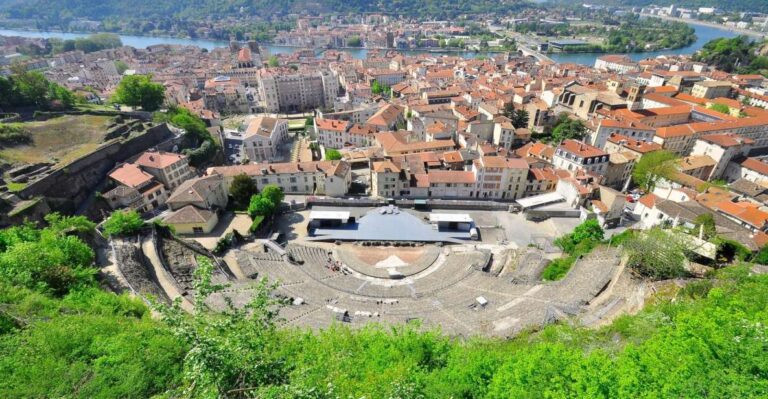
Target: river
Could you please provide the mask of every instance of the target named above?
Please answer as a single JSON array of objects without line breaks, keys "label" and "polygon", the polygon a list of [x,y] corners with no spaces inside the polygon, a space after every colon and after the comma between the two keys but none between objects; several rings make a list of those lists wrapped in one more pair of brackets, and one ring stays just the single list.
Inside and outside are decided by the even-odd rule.
[{"label": "river", "polygon": [[[634,61],[666,54],[691,54],[703,47],[704,44],[713,39],[721,37],[733,37],[737,34],[728,30],[699,24],[690,24],[696,31],[697,39],[693,44],[679,49],[628,54]],[[166,37],[161,37],[126,35],[120,35],[123,44],[137,48],[145,48],[152,45],[163,44],[193,45],[208,49],[219,47],[228,46],[228,42],[205,39],[189,39]],[[22,36],[20,37],[75,39],[89,34],[83,33],[48,32],[4,29],[0,29],[0,36]],[[561,63],[576,63],[588,65],[594,65],[595,59],[604,54],[598,53],[556,53],[548,55],[554,60]],[[446,54],[462,56],[468,58],[473,58],[489,54],[485,52],[431,52],[430,51],[401,51],[406,54],[419,54],[428,53],[438,55]],[[296,48],[292,47],[273,45],[264,45],[270,54],[282,54],[294,52]],[[368,49],[344,49],[357,59],[366,58]]]}]

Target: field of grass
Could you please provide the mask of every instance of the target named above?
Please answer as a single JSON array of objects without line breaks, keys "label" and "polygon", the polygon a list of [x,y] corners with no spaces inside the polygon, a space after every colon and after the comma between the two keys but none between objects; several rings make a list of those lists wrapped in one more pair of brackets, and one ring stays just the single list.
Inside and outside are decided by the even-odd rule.
[{"label": "field of grass", "polygon": [[102,143],[107,128],[113,117],[86,115],[67,115],[45,121],[29,122],[22,124],[30,133],[33,141],[30,145],[17,146],[0,150],[0,159],[10,163],[23,164],[42,162],[52,162],[67,163],[95,149]]}]

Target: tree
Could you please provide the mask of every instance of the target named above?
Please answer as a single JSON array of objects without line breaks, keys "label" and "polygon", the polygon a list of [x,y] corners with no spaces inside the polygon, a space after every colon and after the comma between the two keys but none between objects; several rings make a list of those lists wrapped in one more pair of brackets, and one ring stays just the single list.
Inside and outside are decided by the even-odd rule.
[{"label": "tree", "polygon": [[47,106],[49,90],[49,82],[41,73],[34,71],[28,71],[21,65],[14,65],[12,68],[13,73],[12,77],[17,93],[23,98],[25,103],[40,106]]},{"label": "tree", "polygon": [[273,55],[269,57],[268,62],[268,66],[274,68],[279,66],[279,61],[277,57]]},{"label": "tree", "polygon": [[362,46],[362,42],[360,37],[356,35],[352,35],[354,36],[350,36],[347,40],[347,46],[350,47],[360,47]]},{"label": "tree", "polygon": [[374,80],[371,85],[371,90],[372,94],[377,95],[387,95],[391,92],[391,88],[388,86],[384,84],[379,83],[377,80]]},{"label": "tree", "polygon": [[151,82],[151,75],[130,75],[123,77],[118,85],[114,97],[114,101],[120,103],[135,107],[139,106],[146,111],[155,111],[163,105],[165,88],[162,84]]},{"label": "tree", "polygon": [[285,196],[281,188],[273,184],[264,187],[260,193],[252,196],[250,202],[248,209],[248,212],[252,219],[256,218],[258,216],[270,216],[275,213]]},{"label": "tree", "polygon": [[341,154],[338,150],[330,148],[325,149],[325,159],[328,160],[338,160],[342,159],[342,155]]},{"label": "tree", "polygon": [[278,185],[271,184],[264,187],[261,194],[267,198],[277,206],[281,204],[285,196],[284,192]]},{"label": "tree", "polygon": [[586,134],[586,128],[583,122],[577,119],[571,119],[567,114],[563,113],[560,116],[553,130],[551,140],[552,143],[558,143],[570,139],[579,140],[583,139]]},{"label": "tree", "polygon": [[512,123],[515,128],[527,128],[529,121],[529,115],[527,111],[523,109],[520,109],[515,111],[511,119]]},{"label": "tree", "polygon": [[692,233],[697,236],[701,233],[704,240],[708,240],[712,238],[716,235],[716,226],[713,215],[709,213],[704,213],[696,217],[694,221],[694,230]]},{"label": "tree", "polygon": [[144,227],[144,222],[140,215],[135,210],[117,210],[111,214],[109,218],[104,222],[103,227],[105,233],[109,236],[128,236],[136,234]]},{"label": "tree", "polygon": [[259,387],[279,383],[285,376],[285,359],[274,355],[279,338],[276,327],[279,308],[285,301],[270,294],[277,286],[269,284],[266,278],[261,279],[253,288],[252,298],[244,307],[237,309],[230,301],[223,311],[212,314],[208,309],[205,301],[213,294],[222,291],[227,286],[214,284],[212,276],[213,264],[208,257],[198,257],[193,282],[195,293],[192,299],[195,310],[191,315],[181,309],[178,301],[172,306],[158,305],[157,310],[173,335],[190,344],[183,362],[183,382],[180,387],[168,392],[170,397],[203,398],[215,398],[236,396],[251,397],[246,392],[256,392]]},{"label": "tree", "polygon": [[121,60],[117,60],[113,62],[115,63],[114,64],[118,73],[118,74],[122,75],[125,71],[129,69],[129,67],[127,63]]},{"label": "tree", "polygon": [[180,146],[183,153],[189,157],[191,166],[198,166],[210,161],[218,151],[219,147],[211,135],[202,119],[185,108],[179,107],[171,107],[165,112],[155,112],[154,119],[158,122],[167,122],[186,131]]},{"label": "tree", "polygon": [[659,150],[644,154],[636,164],[632,172],[632,178],[635,183],[647,192],[651,192],[655,187],[656,183],[661,179],[668,179],[676,172],[675,163],[677,156],[674,154],[665,150]]},{"label": "tree", "polygon": [[235,176],[232,181],[229,191],[230,196],[232,197],[233,201],[238,208],[243,208],[249,205],[250,198],[258,193],[257,186],[253,179],[244,173],[242,173]]},{"label": "tree", "polygon": [[656,227],[633,236],[625,241],[624,246],[629,256],[627,265],[643,276],[654,279],[666,279],[680,277],[686,275],[684,267],[686,259],[685,252],[687,248],[686,241],[682,239],[682,233],[675,230],[666,230]]}]

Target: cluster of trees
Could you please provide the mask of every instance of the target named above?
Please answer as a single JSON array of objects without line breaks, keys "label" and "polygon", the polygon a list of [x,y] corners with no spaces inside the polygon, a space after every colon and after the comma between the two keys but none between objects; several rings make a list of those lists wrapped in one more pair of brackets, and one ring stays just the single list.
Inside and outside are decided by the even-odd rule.
[{"label": "cluster of trees", "polygon": [[325,153],[325,160],[338,160],[342,159],[342,155],[341,154],[338,150],[330,148],[326,148]]},{"label": "cluster of trees", "polygon": [[233,179],[229,190],[229,194],[233,207],[238,210],[246,210],[250,203],[250,199],[255,195],[258,194],[258,189],[256,183],[244,172],[233,177]]},{"label": "cluster of trees", "polygon": [[117,236],[131,236],[140,232],[144,228],[145,222],[136,210],[118,210],[113,212],[103,225],[103,230],[106,235],[110,237]]},{"label": "cluster of trees", "polygon": [[349,37],[346,42],[347,46],[352,47],[361,47],[362,45],[362,41],[359,35],[354,35],[350,37]]},{"label": "cluster of trees", "polygon": [[659,181],[663,179],[668,179],[677,171],[675,164],[678,158],[675,154],[665,150],[657,150],[644,155],[636,164],[632,172],[632,179],[634,183],[647,192],[651,192]]},{"label": "cluster of trees", "polygon": [[[273,287],[262,281],[253,287],[253,299],[245,308],[213,313],[204,306],[206,297],[224,288],[212,283],[210,259],[200,257],[194,276],[193,314],[182,311],[178,302],[170,306],[152,305],[160,318],[152,318],[150,309],[140,300],[99,290],[93,275],[93,253],[79,237],[93,230],[93,225],[81,218],[51,217],[45,229],[26,225],[0,231],[0,385],[0,397],[110,397],[133,398],[162,397],[212,398],[219,397],[306,398],[362,397],[427,398],[589,397],[594,398],[636,398],[658,391],[673,397],[764,397],[768,392],[765,380],[765,327],[768,320],[768,276],[750,273],[748,264],[720,270],[714,278],[692,283],[634,315],[621,316],[611,324],[593,331],[570,324],[548,326],[538,332],[525,332],[510,341],[479,338],[460,340],[412,325],[390,328],[374,326],[353,330],[339,325],[318,333],[277,327],[282,301],[269,293]],[[70,278],[55,278],[62,264],[71,269]]]},{"label": "cluster of trees", "polygon": [[730,113],[730,109],[727,105],[718,103],[711,103],[707,108],[723,114],[729,115]]},{"label": "cluster of trees", "polygon": [[[105,26],[111,27],[118,25],[115,21],[130,21],[129,25],[144,33],[154,30],[166,20],[203,20],[230,17],[241,18],[245,16],[269,16],[284,17],[290,14],[310,13],[360,14],[365,13],[380,13],[426,17],[441,19],[451,19],[463,14],[506,13],[522,10],[531,7],[523,2],[505,2],[500,4],[490,0],[476,0],[449,3],[433,0],[396,0],[385,2],[374,2],[367,0],[322,0],[311,3],[300,0],[270,1],[266,0],[227,0],[196,2],[190,1],[158,0],[154,1],[142,0],[129,4],[115,0],[107,0],[97,7],[81,2],[69,0],[34,0],[26,2],[13,1],[0,3],[0,11],[15,19],[35,19],[47,26],[57,25],[66,28],[77,17],[106,22]],[[157,21],[152,27],[145,27],[148,21]]]},{"label": "cluster of trees", "polygon": [[95,253],[81,237],[94,233],[95,224],[82,217],[63,217],[55,213],[45,216],[48,227],[41,229],[30,223],[0,230],[0,281],[11,285],[31,289],[58,296],[66,294],[71,288],[93,284],[96,270],[91,267]]},{"label": "cluster of trees", "polygon": [[578,258],[589,253],[599,244],[604,240],[604,231],[600,226],[598,221],[593,218],[582,223],[575,228],[572,233],[560,237],[555,240],[555,244],[562,249],[565,255],[550,262],[542,272],[542,279],[550,281],[558,280],[564,277]]},{"label": "cluster of trees", "polygon": [[391,88],[385,84],[379,83],[378,80],[374,80],[371,85],[371,91],[373,95],[389,95],[391,92]]},{"label": "cluster of trees", "polygon": [[657,49],[674,49],[688,46],[696,40],[695,30],[685,23],[665,21],[657,18],[640,18],[637,14],[632,14],[621,19],[617,28],[611,29],[603,49],[607,52],[639,52]]},{"label": "cluster of trees", "polygon": [[254,219],[259,216],[264,217],[269,217],[274,215],[285,196],[281,188],[276,185],[268,185],[263,188],[261,192],[251,196],[248,208],[248,214]]},{"label": "cluster of trees", "polygon": [[587,133],[586,125],[579,119],[571,119],[567,113],[561,113],[553,128],[552,132],[548,140],[551,143],[556,144],[568,139],[581,140]]},{"label": "cluster of trees", "polygon": [[516,128],[527,128],[529,121],[529,113],[524,109],[515,109],[513,103],[505,104],[505,107],[503,111],[503,115],[511,120],[512,125]]},{"label": "cluster of trees", "polygon": [[16,65],[11,68],[12,72],[10,76],[6,77],[0,76],[0,108],[4,109],[27,106],[35,106],[41,109],[60,108],[70,108],[74,106],[77,101],[76,96],[68,89],[46,79],[42,73],[35,71],[27,71],[22,65]]},{"label": "cluster of trees", "polygon": [[121,47],[122,43],[120,38],[118,35],[110,33],[99,33],[80,38],[64,40],[48,39],[52,47],[52,53],[57,53],[78,50],[88,53],[94,52],[106,49]]},{"label": "cluster of trees", "polygon": [[679,48],[692,44],[696,39],[695,30],[685,23],[665,21],[657,18],[640,18],[636,15],[626,15],[617,20],[611,15],[600,14],[584,16],[597,23],[572,25],[567,23],[559,24],[552,24],[536,21],[515,24],[514,28],[517,32],[526,33],[533,33],[546,36],[563,37],[589,36],[593,37],[606,38],[605,44],[586,44],[578,46],[573,46],[563,51],[580,52],[639,52],[660,49],[672,49]]},{"label": "cluster of trees", "polygon": [[465,46],[464,40],[459,38],[451,38],[447,40],[443,39],[439,39],[438,43],[439,47],[444,48],[454,48],[463,49]]},{"label": "cluster of trees", "polygon": [[78,50],[89,53],[105,49],[121,47],[122,43],[118,35],[109,33],[99,33],[80,38],[63,40],[59,38],[51,38],[44,41],[44,46],[40,46],[35,44],[22,45],[18,47],[18,52],[25,55],[37,57],[57,54],[70,51]]},{"label": "cluster of trees", "polygon": [[758,50],[768,45],[768,42],[757,42],[746,36],[739,36],[732,38],[723,38],[715,39],[707,43],[694,55],[694,59],[708,64],[714,66],[718,69],[730,73],[750,74],[758,73],[768,77],[768,56],[760,55]]},{"label": "cluster of trees", "polygon": [[207,129],[205,123],[202,119],[185,108],[179,107],[169,107],[166,112],[159,112],[155,113],[155,120],[159,122],[167,122],[185,131],[181,145],[182,152],[189,157],[190,165],[197,167],[213,160],[220,148],[217,142]]},{"label": "cluster of trees", "polygon": [[152,81],[152,75],[129,75],[122,78],[115,91],[113,99],[114,102],[136,107],[140,107],[146,111],[156,111],[162,106],[165,98],[165,89],[163,85]]}]

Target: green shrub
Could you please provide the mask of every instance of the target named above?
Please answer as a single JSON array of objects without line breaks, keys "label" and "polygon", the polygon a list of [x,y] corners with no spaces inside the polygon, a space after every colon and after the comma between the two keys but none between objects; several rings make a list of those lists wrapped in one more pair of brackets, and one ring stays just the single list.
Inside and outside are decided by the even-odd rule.
[{"label": "green shrub", "polygon": [[752,259],[753,262],[764,265],[768,265],[768,245],[764,246],[756,253]]},{"label": "green shrub", "polygon": [[103,227],[105,233],[109,236],[128,236],[137,234],[144,226],[144,221],[136,211],[132,210],[119,210],[112,213],[108,219],[104,222]]},{"label": "green shrub", "polygon": [[550,261],[548,265],[544,269],[541,276],[542,280],[549,281],[554,281],[562,279],[568,272],[575,262],[576,257],[572,256],[567,256]]}]

